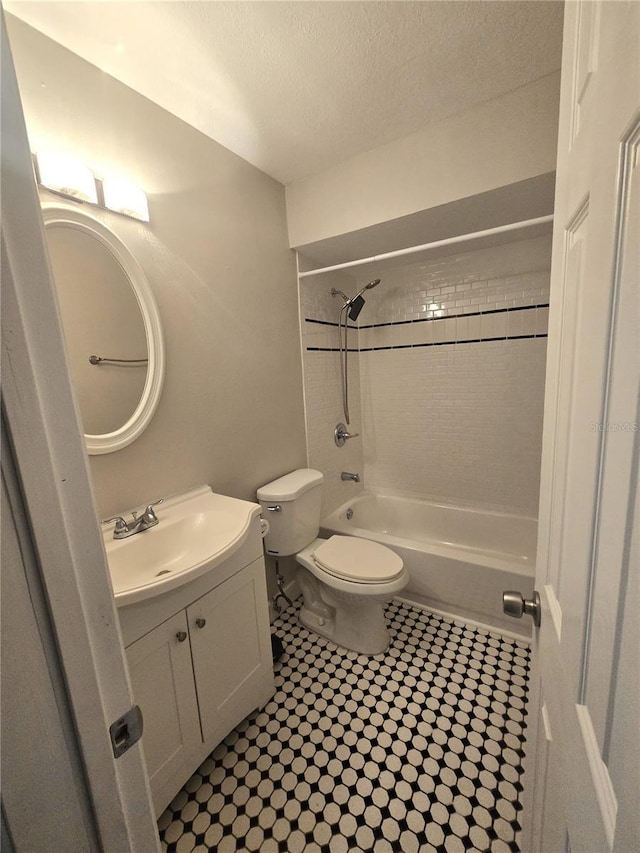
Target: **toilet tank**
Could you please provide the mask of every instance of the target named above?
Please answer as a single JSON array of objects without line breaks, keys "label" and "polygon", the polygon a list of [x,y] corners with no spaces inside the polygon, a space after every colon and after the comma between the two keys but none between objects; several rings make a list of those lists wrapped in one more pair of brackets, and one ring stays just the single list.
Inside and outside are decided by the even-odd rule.
[{"label": "toilet tank", "polygon": [[264,540],[267,553],[281,556],[294,554],[303,549],[317,537],[320,525],[322,472],[311,469],[299,469],[259,488],[257,492],[257,498],[263,509],[262,516],[269,521],[270,529]]}]

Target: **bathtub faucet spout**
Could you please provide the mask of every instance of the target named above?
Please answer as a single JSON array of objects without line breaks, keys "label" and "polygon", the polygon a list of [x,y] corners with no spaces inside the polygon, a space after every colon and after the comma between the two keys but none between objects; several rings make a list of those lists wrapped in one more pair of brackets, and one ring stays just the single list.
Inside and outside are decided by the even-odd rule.
[{"label": "bathtub faucet spout", "polygon": [[361,481],[358,473],[341,472],[341,480],[346,481],[352,481],[357,483]]}]

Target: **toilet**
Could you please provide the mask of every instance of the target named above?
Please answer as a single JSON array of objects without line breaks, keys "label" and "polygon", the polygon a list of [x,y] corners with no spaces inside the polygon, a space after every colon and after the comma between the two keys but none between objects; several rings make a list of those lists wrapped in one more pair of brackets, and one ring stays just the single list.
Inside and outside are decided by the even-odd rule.
[{"label": "toilet", "polygon": [[295,554],[299,567],[297,577],[303,596],[303,603],[299,617],[304,626],[347,649],[366,654],[379,654],[387,649],[390,639],[384,615],[384,605],[408,585],[409,575],[400,557],[390,549],[376,542],[356,537],[335,535],[327,539],[317,538],[320,528],[322,473],[312,469],[299,469],[257,489],[257,498],[269,523],[269,531],[265,537],[266,552],[276,557]]}]

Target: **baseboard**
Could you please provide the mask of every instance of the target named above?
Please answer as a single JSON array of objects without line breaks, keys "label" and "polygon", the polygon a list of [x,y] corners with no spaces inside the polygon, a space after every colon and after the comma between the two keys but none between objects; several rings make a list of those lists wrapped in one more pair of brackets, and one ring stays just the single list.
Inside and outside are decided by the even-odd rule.
[{"label": "baseboard", "polygon": [[[395,595],[394,598],[407,604],[459,622],[486,630],[508,638],[527,642],[531,642],[531,630],[527,634],[525,624],[521,632],[512,630],[500,624],[484,622],[477,614],[460,610],[456,611],[443,609],[438,603],[422,596],[409,596],[405,595]],[[293,602],[302,594],[296,578],[294,577],[284,585],[284,592]],[[280,614],[275,610],[273,597],[269,602],[269,610],[270,624],[273,624]]]},{"label": "baseboard", "polygon": [[512,630],[500,624],[484,622],[478,615],[461,609],[457,611],[445,610],[434,601],[418,595],[410,596],[405,595],[394,595],[395,599],[410,605],[451,619],[455,622],[461,622],[467,625],[471,625],[508,638],[527,642],[531,642],[531,629],[527,634],[524,625],[522,632]]}]

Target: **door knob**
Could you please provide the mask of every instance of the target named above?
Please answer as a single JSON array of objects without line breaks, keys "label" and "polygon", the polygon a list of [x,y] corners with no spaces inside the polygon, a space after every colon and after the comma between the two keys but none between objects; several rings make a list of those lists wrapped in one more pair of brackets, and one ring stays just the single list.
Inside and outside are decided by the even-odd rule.
[{"label": "door knob", "polygon": [[187,633],[183,631],[179,631],[176,633],[176,637],[178,641],[179,642],[184,642],[187,638]]},{"label": "door knob", "polygon": [[202,628],[205,627],[206,623],[206,619],[202,618],[196,618],[195,623],[198,628]]},{"label": "door knob", "polygon": [[530,615],[533,619],[535,626],[539,628],[541,621],[541,605],[539,593],[534,590],[532,599],[524,599],[520,592],[516,591],[503,591],[503,611],[505,614],[515,618],[521,618],[523,614]]}]

